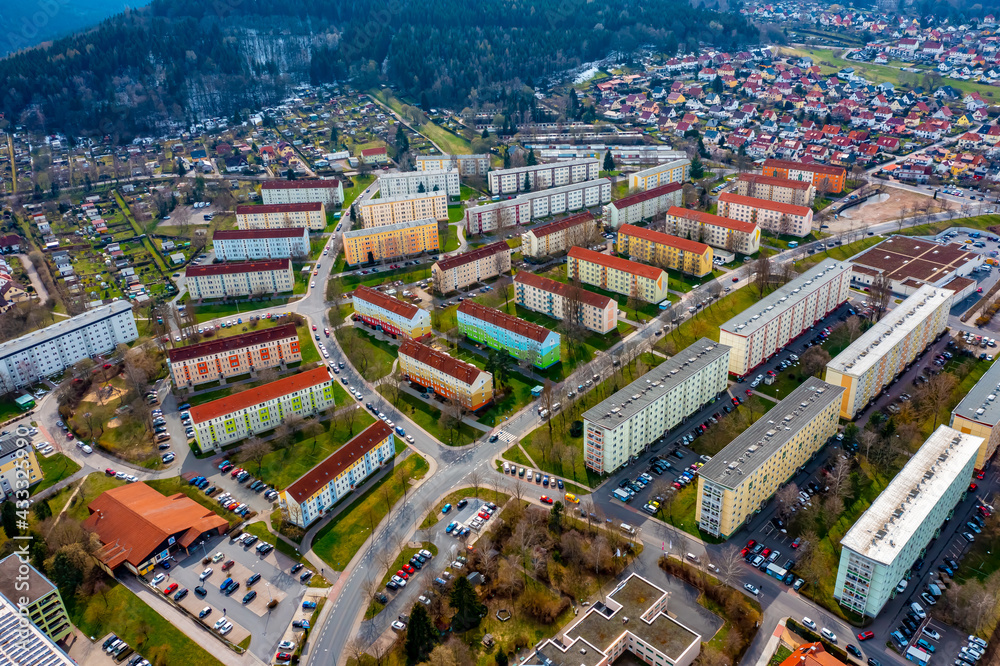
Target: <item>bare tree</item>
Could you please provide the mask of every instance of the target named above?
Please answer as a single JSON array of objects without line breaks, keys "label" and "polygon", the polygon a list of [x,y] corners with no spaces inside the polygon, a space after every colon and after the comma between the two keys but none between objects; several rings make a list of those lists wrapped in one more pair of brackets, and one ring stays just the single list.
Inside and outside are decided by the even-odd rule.
[{"label": "bare tree", "polygon": [[837,457],[837,461],[834,466],[827,479],[831,494],[843,499],[847,496],[851,489],[850,484],[850,477],[851,471],[849,462],[845,459]]},{"label": "bare tree", "polygon": [[734,544],[729,544],[723,550],[718,559],[713,562],[718,570],[717,572],[720,580],[729,586],[733,586],[743,573],[743,558],[740,552],[740,548]]},{"label": "bare tree", "polygon": [[757,259],[754,263],[754,284],[757,289],[759,298],[762,298],[765,291],[769,288],[771,280],[771,259],[762,251]]},{"label": "bare tree", "polygon": [[887,310],[892,298],[892,286],[891,281],[884,272],[876,276],[869,288],[871,300],[872,312],[872,319],[875,323],[880,320]]},{"label": "bare tree", "polygon": [[779,511],[784,517],[789,514],[792,507],[799,499],[799,489],[794,482],[784,486],[777,491],[775,498],[779,506]]},{"label": "bare tree", "polygon": [[482,473],[477,469],[473,469],[466,477],[470,486],[472,487],[475,498],[480,498],[480,492],[484,479]]},{"label": "bare tree", "polygon": [[803,374],[809,376],[814,375],[822,371],[831,360],[831,356],[824,348],[817,346],[813,346],[806,350],[802,355],[800,359]]},{"label": "bare tree", "polygon": [[243,461],[250,462],[256,464],[258,477],[260,475],[263,459],[272,451],[272,447],[270,443],[264,441],[257,437],[250,437],[240,450],[240,456]]}]

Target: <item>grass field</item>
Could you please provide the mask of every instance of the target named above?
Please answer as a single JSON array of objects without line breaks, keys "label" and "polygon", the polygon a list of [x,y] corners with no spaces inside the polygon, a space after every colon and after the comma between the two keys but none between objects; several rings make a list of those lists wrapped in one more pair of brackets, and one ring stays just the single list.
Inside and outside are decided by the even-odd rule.
[{"label": "grass field", "polygon": [[809,256],[794,263],[795,270],[801,273],[817,265],[826,259],[831,258],[837,260],[846,260],[855,255],[876,245],[885,239],[880,236],[870,236],[848,244],[835,247]]},{"label": "grass field", "polygon": [[[449,446],[463,446],[471,443],[484,434],[484,433],[464,423],[456,430],[443,431],[440,425],[441,411],[435,407],[414,396],[400,391],[398,404],[393,405],[438,440]],[[380,393],[385,397],[388,393],[387,386],[379,387]]]},{"label": "grass field", "polygon": [[371,334],[359,326],[345,326],[335,330],[334,333],[341,347],[351,363],[366,380],[372,382],[389,374],[397,353],[398,348],[387,341],[377,339]]},{"label": "grass field", "polygon": [[[379,590],[384,590],[386,585],[391,577],[407,563],[421,550],[426,550],[434,556],[438,556],[438,547],[431,542],[422,542],[419,547],[414,547],[408,546],[402,549],[395,560],[388,568],[379,584]],[[373,617],[383,610],[385,606],[377,599],[373,599],[370,603],[365,616],[367,619]]]},{"label": "grass field", "polygon": [[56,484],[60,481],[73,475],[81,469],[80,465],[62,453],[57,452],[48,457],[40,455],[36,456],[39,466],[43,474],[43,480],[36,486],[32,490],[33,493],[37,493]]},{"label": "grass field", "polygon": [[903,235],[918,236],[925,236],[936,235],[950,228],[963,227],[984,230],[991,226],[1000,225],[1000,215],[983,215],[969,218],[961,218],[916,226],[907,228],[902,231]]},{"label": "grass field", "polygon": [[718,340],[718,330],[720,325],[749,307],[759,300],[756,289],[751,286],[737,290],[729,295],[722,298],[703,309],[664,336],[656,346],[658,348],[666,348],[670,343],[678,352],[703,337],[714,340]]},{"label": "grass field", "polygon": [[194,308],[196,321],[201,323],[218,318],[225,318],[229,317],[240,318],[241,314],[263,309],[272,309],[276,311],[285,311],[289,299],[270,299],[255,301],[243,299],[226,303],[208,303],[200,305],[188,305]]},{"label": "grass field", "polygon": [[231,527],[240,523],[243,519],[234,513],[223,510],[218,502],[209,497],[202,491],[177,476],[159,479],[151,479],[144,482],[165,496],[169,496],[180,493],[185,495],[204,507],[218,514],[228,521]]}]

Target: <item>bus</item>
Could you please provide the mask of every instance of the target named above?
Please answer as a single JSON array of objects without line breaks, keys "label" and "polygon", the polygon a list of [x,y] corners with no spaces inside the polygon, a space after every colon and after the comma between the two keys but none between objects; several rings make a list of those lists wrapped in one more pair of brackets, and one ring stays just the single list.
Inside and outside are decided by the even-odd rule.
[{"label": "bus", "polygon": [[787,574],[787,570],[773,563],[767,566],[766,571],[767,575],[774,577],[780,581],[784,579]]}]

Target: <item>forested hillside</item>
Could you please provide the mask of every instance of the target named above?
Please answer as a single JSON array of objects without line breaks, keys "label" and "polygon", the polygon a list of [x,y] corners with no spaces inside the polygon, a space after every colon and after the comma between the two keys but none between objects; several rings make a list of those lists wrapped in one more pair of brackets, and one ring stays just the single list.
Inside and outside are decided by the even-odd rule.
[{"label": "forested hillside", "polygon": [[360,88],[383,82],[432,104],[465,106],[485,102],[502,102],[508,93],[549,75],[610,54],[649,44],[672,53],[679,46],[696,50],[699,41],[733,50],[757,40],[756,30],[738,15],[699,10],[680,0],[393,0],[385,4],[319,0],[155,0],[149,7],[113,17],[94,29],[0,61],[0,102],[7,119],[33,127],[64,130],[72,134],[127,133],[148,129],[166,120],[184,120],[208,114],[229,116],[280,99],[297,83],[353,79]]},{"label": "forested hillside", "polygon": [[0,4],[0,58],[9,53],[34,46],[46,40],[64,36],[97,24],[108,17],[123,11],[126,7],[147,4],[149,0],[41,0],[34,2],[17,2],[12,0]]}]

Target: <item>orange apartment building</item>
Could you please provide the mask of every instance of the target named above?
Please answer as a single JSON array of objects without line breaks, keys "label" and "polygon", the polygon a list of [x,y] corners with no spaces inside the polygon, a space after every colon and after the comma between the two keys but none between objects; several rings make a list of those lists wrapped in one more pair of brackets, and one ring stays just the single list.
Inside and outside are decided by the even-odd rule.
[{"label": "orange apartment building", "polygon": [[438,225],[436,219],[421,219],[412,221],[367,229],[360,229],[348,231],[343,234],[343,239],[346,264],[353,266],[360,264],[414,256],[424,253],[436,253],[439,249]]},{"label": "orange apartment building", "polygon": [[812,206],[815,196],[815,188],[809,181],[799,180],[748,173],[741,173],[736,183],[736,193],[745,196],[803,206]]},{"label": "orange apartment building", "polygon": [[243,230],[276,229],[298,227],[306,227],[313,231],[323,231],[327,225],[325,205],[321,202],[307,202],[269,205],[240,205],[236,207],[236,221],[238,229]]},{"label": "orange apartment building", "polygon": [[765,176],[810,182],[815,187],[817,191],[837,194],[842,193],[846,179],[846,169],[842,167],[813,163],[806,164],[789,160],[773,159],[766,159],[763,165],[762,173]]},{"label": "orange apartment building", "polygon": [[290,323],[268,329],[168,350],[169,366],[174,385],[191,387],[196,385],[246,374],[258,370],[301,361],[300,347],[295,325]]},{"label": "orange apartment building", "polygon": [[410,339],[403,342],[398,351],[398,357],[403,378],[433,391],[444,398],[455,401],[468,409],[476,411],[490,403],[493,398],[493,378],[492,374],[419,342]]}]

